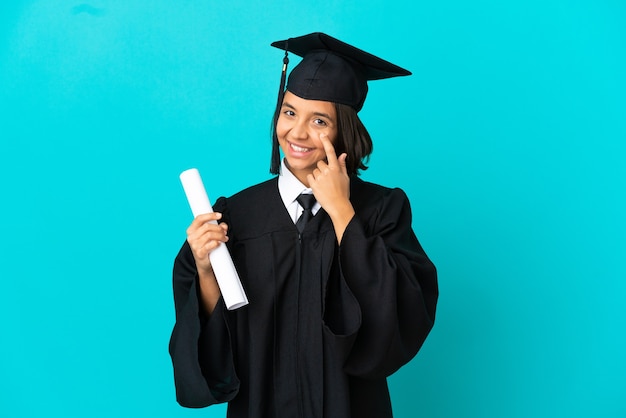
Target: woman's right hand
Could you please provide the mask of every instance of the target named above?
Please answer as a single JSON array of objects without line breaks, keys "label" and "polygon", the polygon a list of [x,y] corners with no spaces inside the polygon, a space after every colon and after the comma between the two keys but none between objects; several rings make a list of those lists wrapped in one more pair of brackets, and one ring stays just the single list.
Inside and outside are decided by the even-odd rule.
[{"label": "woman's right hand", "polygon": [[196,217],[187,229],[187,240],[193,254],[200,277],[205,276],[212,276],[213,273],[209,257],[209,253],[219,246],[220,244],[228,241],[227,231],[228,227],[225,223],[217,224],[212,223],[211,221],[218,221],[223,216],[218,212],[203,214]]}]

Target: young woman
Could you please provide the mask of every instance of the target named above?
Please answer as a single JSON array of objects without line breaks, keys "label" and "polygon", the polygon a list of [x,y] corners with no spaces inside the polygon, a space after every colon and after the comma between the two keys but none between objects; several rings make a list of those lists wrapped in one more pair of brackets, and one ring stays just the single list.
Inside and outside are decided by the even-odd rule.
[{"label": "young woman", "polygon": [[[411,211],[405,192],[365,182],[357,177],[372,149],[372,140],[357,115],[365,100],[368,80],[411,74],[406,70],[326,35],[315,33],[271,44],[285,50],[285,63],[274,124],[271,172],[278,176],[228,197],[216,200],[215,213],[197,216],[187,230],[187,239],[174,263],[174,294],[177,317],[170,344],[178,402],[187,407],[201,407],[228,401],[228,417],[250,417],[392,417],[391,404],[386,378],[415,356],[433,325],[438,294],[436,271],[411,229]],[[250,302],[247,306],[231,312],[225,309],[208,256],[219,244],[228,246]],[[288,51],[303,57],[283,89]]]}]

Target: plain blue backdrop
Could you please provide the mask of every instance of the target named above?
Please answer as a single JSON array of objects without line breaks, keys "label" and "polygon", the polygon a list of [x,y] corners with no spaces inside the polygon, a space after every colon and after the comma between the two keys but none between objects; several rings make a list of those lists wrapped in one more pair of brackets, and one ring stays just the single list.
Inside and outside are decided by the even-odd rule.
[{"label": "plain blue backdrop", "polygon": [[213,200],[268,178],[270,121],[278,87],[282,53],[268,45],[273,41],[321,30],[412,70],[414,76],[370,83],[370,95],[360,115],[374,138],[375,150],[364,179],[405,189],[412,202],[415,231],[439,270],[441,296],[435,328],[417,358],[389,379],[396,417],[626,417],[626,312],[623,301],[626,295],[626,180],[626,4],[620,0],[440,1],[321,1],[315,2],[99,0],[86,3],[60,0],[3,2],[0,8],[0,322],[0,417],[222,417],[224,407],[190,411],[176,405],[167,345],[174,320],[170,272],[191,216],[177,175],[186,168],[199,167]]}]

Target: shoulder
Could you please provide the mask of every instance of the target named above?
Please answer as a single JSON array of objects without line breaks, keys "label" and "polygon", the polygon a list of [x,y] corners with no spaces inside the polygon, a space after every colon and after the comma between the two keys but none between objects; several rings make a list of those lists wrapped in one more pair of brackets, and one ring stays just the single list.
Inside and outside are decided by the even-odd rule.
[{"label": "shoulder", "polygon": [[407,195],[402,189],[388,187],[373,183],[364,181],[359,178],[353,178],[351,182],[351,192],[350,199],[358,218],[367,229],[377,230],[378,228],[399,225],[411,225],[412,217],[410,205]]},{"label": "shoulder", "polygon": [[408,198],[405,192],[399,188],[393,188],[365,181],[357,177],[351,177],[351,200],[354,206],[355,205],[363,207],[383,205],[390,202],[403,204],[406,202],[408,205]]},{"label": "shoulder", "polygon": [[[281,230],[285,228],[293,227],[293,223],[286,213],[284,205],[280,197],[277,178],[273,178],[245,189],[227,198],[221,197],[216,203],[215,210],[223,213],[223,221],[229,224],[229,235],[233,241],[246,239],[263,235],[269,232]],[[282,212],[286,216],[279,216]]]},{"label": "shoulder", "polygon": [[260,183],[249,187],[235,194],[227,199],[230,204],[248,204],[254,201],[267,199],[268,194],[278,190],[278,178],[275,177]]},{"label": "shoulder", "polygon": [[277,178],[272,178],[261,183],[248,187],[229,197],[220,197],[216,202],[215,209],[224,212],[242,207],[244,208],[253,206],[259,203],[263,203],[274,190],[278,191]]}]

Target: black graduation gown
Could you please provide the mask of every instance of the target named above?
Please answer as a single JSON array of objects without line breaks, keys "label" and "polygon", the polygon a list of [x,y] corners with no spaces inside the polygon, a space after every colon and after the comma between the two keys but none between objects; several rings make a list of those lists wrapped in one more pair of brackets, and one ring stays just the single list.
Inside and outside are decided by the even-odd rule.
[{"label": "black graduation gown", "polygon": [[281,200],[276,178],[247,189],[227,199],[221,197],[214,206],[229,226],[228,246],[250,302],[247,306],[234,311],[227,311],[221,299],[209,319],[204,316],[199,304],[195,264],[189,246],[185,243],[175,260],[173,278],[176,320],[170,343],[170,354],[173,362],[177,401],[186,407],[201,407],[229,401],[228,418],[279,417],[336,417],[383,418],[392,416],[386,378],[415,356],[433,325],[438,292],[435,267],[426,256],[411,228],[411,213],[408,199],[402,190],[386,188],[352,177],[350,198],[356,212],[338,247],[331,220],[322,208],[309,222],[300,237]]}]

